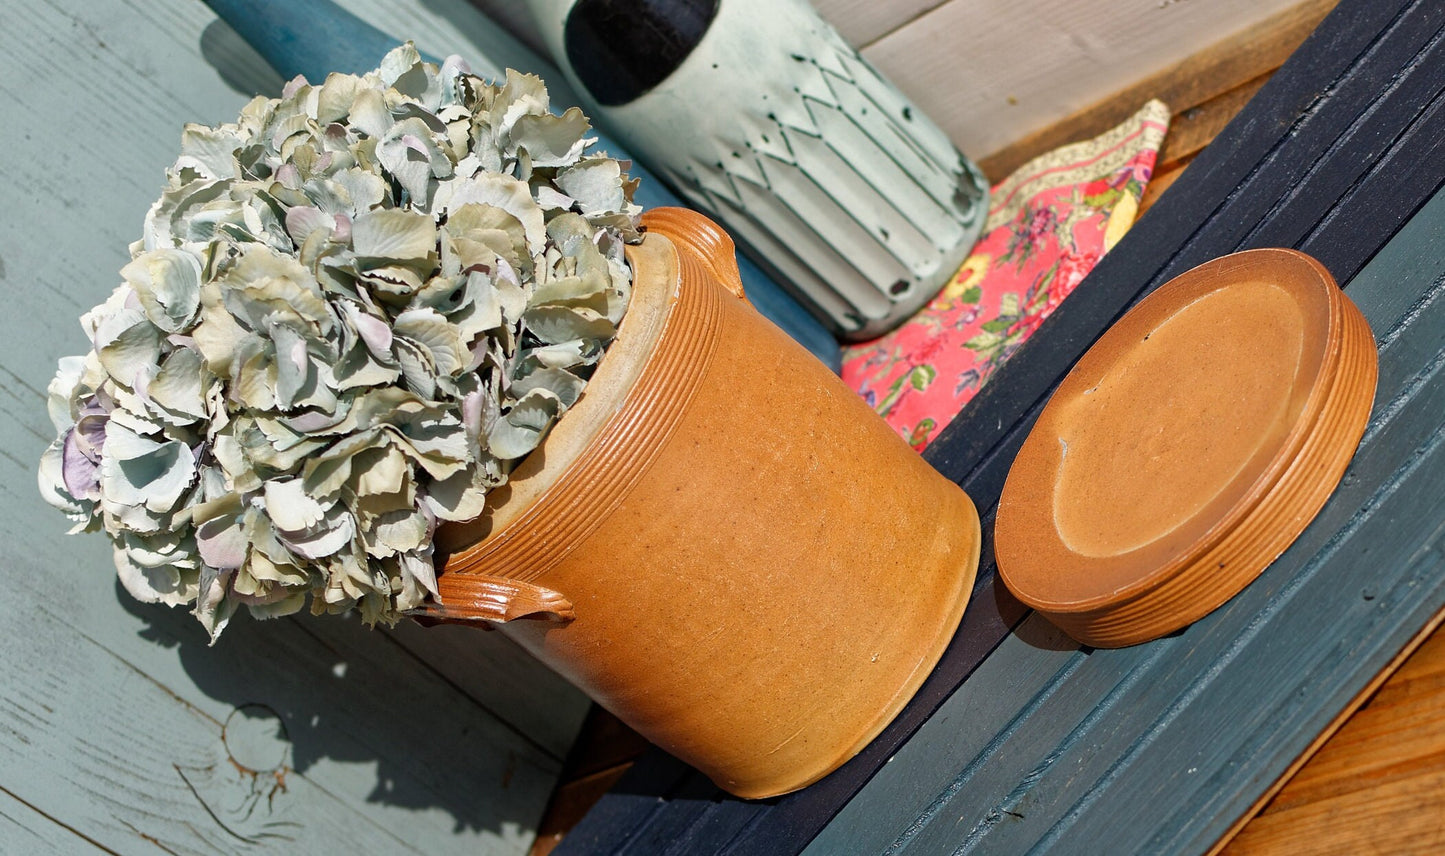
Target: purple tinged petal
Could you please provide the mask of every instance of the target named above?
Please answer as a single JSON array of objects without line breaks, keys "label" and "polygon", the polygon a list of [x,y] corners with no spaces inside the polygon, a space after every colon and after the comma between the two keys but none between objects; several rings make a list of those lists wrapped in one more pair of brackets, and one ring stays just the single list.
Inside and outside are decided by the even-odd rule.
[{"label": "purple tinged petal", "polygon": [[353,322],[359,334],[371,352],[378,356],[390,356],[393,339],[391,326],[382,320],[363,312],[355,312],[352,316]]},{"label": "purple tinged petal", "polygon": [[304,340],[298,339],[290,349],[289,358],[298,371],[304,373],[307,368],[307,347]]},{"label": "purple tinged petal", "polygon": [[334,415],[319,411],[313,410],[296,415],[285,420],[286,424],[293,430],[307,434],[324,430],[331,427],[338,421]]},{"label": "purple tinged petal", "polygon": [[248,541],[243,528],[236,524],[233,517],[227,515],[209,520],[197,527],[196,534],[196,541],[199,553],[207,565],[220,570],[229,571],[240,567],[245,560]]},{"label": "purple tinged petal", "polygon": [[77,432],[73,429],[65,434],[63,444],[62,475],[66,491],[78,499],[98,500],[100,496],[99,483],[99,467],[97,462],[89,457],[77,442]]},{"label": "purple tinged petal", "polygon": [[275,178],[281,184],[289,189],[296,190],[301,188],[301,175],[298,167],[293,163],[288,162],[279,167],[276,171]]},{"label": "purple tinged petal", "polygon": [[83,409],[75,428],[75,444],[82,453],[93,462],[98,463],[104,450],[106,425],[110,416],[103,411],[99,412]]},{"label": "purple tinged petal", "polygon": [[474,391],[467,394],[462,400],[462,420],[469,438],[476,438],[481,432],[482,396],[481,391]]}]

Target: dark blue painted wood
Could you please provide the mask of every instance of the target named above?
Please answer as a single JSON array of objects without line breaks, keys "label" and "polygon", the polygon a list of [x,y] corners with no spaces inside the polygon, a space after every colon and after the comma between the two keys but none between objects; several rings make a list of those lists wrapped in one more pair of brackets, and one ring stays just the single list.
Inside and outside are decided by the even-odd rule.
[{"label": "dark blue painted wood", "polygon": [[[1214,256],[1253,246],[1298,245],[1315,254],[1344,282],[1355,275],[1445,181],[1439,92],[1445,73],[1438,49],[1445,5],[1419,0],[1346,0],[1088,278],[931,447],[927,457],[940,471],[960,482],[985,510],[995,503],[1009,464],[1053,387],[1101,332],[1130,306],[1167,279]],[[1005,662],[1003,648],[989,658],[1022,613],[989,605],[993,567],[986,554],[975,601],[925,693],[861,756],[816,786],[766,805],[738,822],[733,839],[720,851],[712,845],[687,852],[797,853],[811,841],[958,686],[969,687],[979,662]],[[561,853],[607,853],[643,825],[663,823],[672,807],[664,796],[685,774],[665,781],[639,773],[624,782],[628,794],[650,793],[659,800],[645,819],[622,817],[609,794],[579,826],[578,849],[564,844]],[[1268,782],[1240,782],[1221,774],[1211,792],[1238,802]],[[1168,843],[1202,842],[1210,829],[1175,829]],[[1334,701],[1314,687],[1309,709],[1323,711]],[[1404,633],[1419,616],[1396,612],[1389,618]],[[1069,828],[1089,828],[1078,817],[1107,818],[1107,814],[1088,814],[1086,798]],[[1427,360],[1423,345],[1411,341],[1412,359]],[[1159,800],[1175,782],[1138,797]],[[872,852],[854,838],[847,852]],[[677,853],[690,844],[685,837],[671,845]],[[1129,684],[1129,671],[1115,685]],[[1000,808],[999,823],[1011,817]],[[1400,455],[1409,449],[1388,445]]]},{"label": "dark blue painted wood", "polygon": [[[1129,649],[1052,654],[1021,640],[1008,640],[814,842],[808,853],[827,854],[840,842],[862,845],[858,852],[1021,852],[1043,845],[1061,852],[1157,853],[1201,851],[1211,845],[1433,613],[1445,605],[1445,521],[1445,309],[1445,198],[1442,193],[1351,284],[1350,292],[1370,321],[1381,346],[1381,381],[1372,423],[1346,479],[1315,523],[1257,582],[1222,609],[1174,637]],[[1147,800],[1151,810],[1118,823]]]}]

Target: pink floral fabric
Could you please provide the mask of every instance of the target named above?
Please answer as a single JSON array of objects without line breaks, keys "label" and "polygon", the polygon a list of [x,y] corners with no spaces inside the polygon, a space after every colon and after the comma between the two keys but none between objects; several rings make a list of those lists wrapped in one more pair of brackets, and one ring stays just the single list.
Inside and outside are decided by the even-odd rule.
[{"label": "pink floral fabric", "polygon": [[931,303],[900,327],[879,339],[844,348],[842,377],[915,448],[922,451],[1063,300],[1068,296],[1132,224],[1168,125],[1169,113],[1162,103],[1153,100],[1126,122],[1091,141],[1067,146],[1033,160],[993,188],[989,216],[983,235],[952,280]]}]

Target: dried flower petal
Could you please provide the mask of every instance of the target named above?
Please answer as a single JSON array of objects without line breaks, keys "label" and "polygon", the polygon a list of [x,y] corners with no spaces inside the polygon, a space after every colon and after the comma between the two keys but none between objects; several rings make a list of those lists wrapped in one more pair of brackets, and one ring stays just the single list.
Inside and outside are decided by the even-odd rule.
[{"label": "dried flower petal", "polygon": [[145,602],[188,603],[213,640],[242,603],[260,618],[291,614],[310,597],[314,612],[357,610],[367,622],[391,622],[438,593],[431,538],[438,521],[460,521],[482,513],[487,495],[577,399],[623,313],[631,285],[621,243],[638,238],[631,182],[615,160],[586,154],[590,125],[578,109],[553,116],[540,78],[509,71],[501,86],[480,81],[456,58],[436,69],[407,44],[387,54],[376,72],[288,82],[280,99],[254,98],[231,125],[185,127],[179,154],[113,295],[81,318],[93,351],[61,362],[46,395],[57,437],[39,461],[38,485],[43,497],[81,528],[103,528],[114,541],[116,571],[127,590]]}]

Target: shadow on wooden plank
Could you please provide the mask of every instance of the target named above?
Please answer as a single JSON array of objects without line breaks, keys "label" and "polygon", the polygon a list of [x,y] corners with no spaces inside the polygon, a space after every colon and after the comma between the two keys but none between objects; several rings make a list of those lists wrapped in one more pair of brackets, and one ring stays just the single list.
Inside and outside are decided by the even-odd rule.
[{"label": "shadow on wooden plank", "polygon": [[[560,767],[560,759],[525,733],[468,704],[440,705],[449,696],[460,701],[456,688],[435,674],[419,681],[398,674],[404,670],[437,671],[420,658],[427,654],[425,642],[409,652],[382,631],[368,630],[353,616],[309,616],[260,622],[238,614],[215,647],[208,644],[204,631],[186,612],[133,600],[117,582],[114,597],[124,610],[146,623],[139,635],[155,645],[176,651],[181,665],[198,690],[232,709],[221,730],[232,765],[261,777],[272,777],[283,790],[290,771],[307,777],[336,763],[375,765],[375,784],[366,801],[410,809],[441,809],[453,818],[455,829],[504,831],[509,827],[532,828],[537,817],[513,814],[501,793],[514,788],[548,790]],[[207,789],[206,779],[187,778],[198,800],[215,816],[238,811],[231,785]],[[264,733],[268,728],[277,732],[268,746]],[[458,658],[456,650],[443,648],[447,657]],[[238,742],[237,729],[250,734]],[[492,789],[500,789],[496,798],[487,798]],[[419,743],[414,735],[430,735]]]}]

